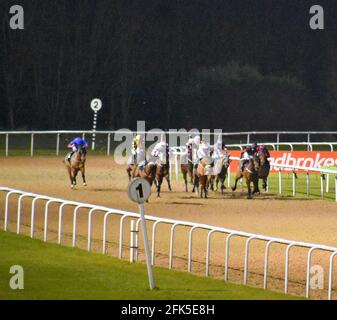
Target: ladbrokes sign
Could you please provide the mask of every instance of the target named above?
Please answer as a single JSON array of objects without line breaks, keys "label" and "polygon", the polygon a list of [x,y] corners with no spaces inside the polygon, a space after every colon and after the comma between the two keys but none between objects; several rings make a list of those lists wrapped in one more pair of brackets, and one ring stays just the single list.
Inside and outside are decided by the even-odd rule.
[{"label": "ladbrokes sign", "polygon": [[[320,168],[337,166],[337,152],[319,151],[315,152],[299,151],[270,151],[271,158],[270,159],[271,162],[279,165],[300,166],[311,167],[316,168]],[[231,156],[240,156],[241,151],[230,151]],[[232,164],[234,163],[234,169],[238,161],[233,161]],[[284,169],[284,171],[291,171],[291,169]],[[275,168],[270,168],[275,172]]]}]

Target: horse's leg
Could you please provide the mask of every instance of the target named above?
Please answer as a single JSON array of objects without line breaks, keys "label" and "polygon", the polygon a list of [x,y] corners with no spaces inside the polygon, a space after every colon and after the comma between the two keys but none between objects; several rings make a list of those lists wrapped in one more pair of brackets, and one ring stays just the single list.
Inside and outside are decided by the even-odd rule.
[{"label": "horse's leg", "polygon": [[199,177],[197,177],[196,175],[194,176],[193,189],[192,191],[193,193],[196,192],[196,188],[197,189],[197,193],[199,193],[199,189],[198,191],[199,185]]},{"label": "horse's leg", "polygon": [[78,173],[78,169],[73,169],[72,172],[72,188],[75,188],[77,183],[76,178]]},{"label": "horse's leg", "polygon": [[266,193],[267,191],[267,177],[264,177],[263,180],[263,188],[265,191]]},{"label": "horse's leg", "polygon": [[131,181],[131,169],[129,166],[126,170],[127,172],[129,181]]},{"label": "horse's leg", "polygon": [[83,182],[83,186],[87,186],[85,175],[85,167],[84,166],[80,169],[81,171],[81,173]]},{"label": "horse's leg", "polygon": [[190,181],[191,184],[194,184],[193,167],[193,166],[187,171],[189,171]]},{"label": "horse's leg", "polygon": [[215,181],[215,191],[218,191],[219,175],[217,175]]},{"label": "horse's leg", "polygon": [[165,179],[167,180],[167,184],[168,184],[169,191],[173,191],[172,190],[170,182],[170,178],[169,175],[166,175]]},{"label": "horse's leg", "polygon": [[183,177],[185,185],[185,192],[188,192],[188,187],[187,176],[187,172],[184,171],[183,173]]},{"label": "horse's leg", "polygon": [[163,179],[164,178],[160,177],[156,179],[157,181],[157,197],[160,197],[161,186]]},{"label": "horse's leg", "polygon": [[73,188],[73,180],[72,171],[70,166],[67,166],[68,173],[71,184],[71,188]]},{"label": "horse's leg", "polygon": [[259,187],[258,183],[259,185],[259,177],[257,176],[255,177],[253,177],[253,185],[254,187],[253,194],[258,193],[260,193]]},{"label": "horse's leg", "polygon": [[225,187],[224,185],[226,176],[225,176],[221,178],[221,188],[220,186],[221,190],[221,193],[223,196]]},{"label": "horse's leg", "polygon": [[246,185],[247,183],[248,194],[247,199],[252,199],[251,187],[250,182],[251,182],[247,176],[246,178]]},{"label": "horse's leg", "polygon": [[242,178],[242,174],[240,172],[240,174],[236,176],[234,186],[232,187],[232,191],[235,191],[237,187],[237,183],[240,178]]}]

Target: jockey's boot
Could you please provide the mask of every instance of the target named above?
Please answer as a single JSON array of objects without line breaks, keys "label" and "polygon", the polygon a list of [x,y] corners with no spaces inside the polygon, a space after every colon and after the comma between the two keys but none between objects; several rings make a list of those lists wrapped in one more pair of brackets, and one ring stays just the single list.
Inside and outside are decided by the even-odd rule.
[{"label": "jockey's boot", "polygon": [[70,163],[71,158],[74,153],[74,151],[72,151],[68,153],[66,157],[66,160]]}]

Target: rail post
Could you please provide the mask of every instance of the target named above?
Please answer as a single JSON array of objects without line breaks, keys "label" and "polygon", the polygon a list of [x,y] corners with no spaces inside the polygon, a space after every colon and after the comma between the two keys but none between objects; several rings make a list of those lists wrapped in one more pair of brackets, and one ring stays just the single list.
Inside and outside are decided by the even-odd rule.
[{"label": "rail post", "polygon": [[279,194],[282,194],[282,177],[281,166],[279,169],[279,175],[278,173],[279,179]]},{"label": "rail post", "polygon": [[60,140],[60,133],[57,134],[56,147],[56,156],[59,156]]},{"label": "rail post", "polygon": [[107,156],[110,156],[111,140],[111,133],[108,133],[107,140]]},{"label": "rail post", "polygon": [[135,220],[132,219],[130,222],[130,261],[132,264],[135,260],[134,261],[135,245],[135,231],[136,233],[135,224]]},{"label": "rail post", "polygon": [[293,195],[295,198],[296,194],[296,174],[294,169],[292,173],[292,179],[293,177],[292,182]]},{"label": "rail post", "polygon": [[34,155],[34,133],[31,133],[31,147],[30,154],[32,158]]},{"label": "rail post", "polygon": [[324,199],[324,174],[321,173],[320,178],[320,188],[321,198]]},{"label": "rail post", "polygon": [[6,133],[5,138],[5,152],[7,158],[9,154],[9,135],[10,134]]},{"label": "rail post", "polygon": [[335,174],[335,200],[337,203],[337,174]]},{"label": "rail post", "polygon": [[309,197],[309,182],[310,184],[309,177],[309,171],[307,171],[306,174],[306,189],[307,197]]}]

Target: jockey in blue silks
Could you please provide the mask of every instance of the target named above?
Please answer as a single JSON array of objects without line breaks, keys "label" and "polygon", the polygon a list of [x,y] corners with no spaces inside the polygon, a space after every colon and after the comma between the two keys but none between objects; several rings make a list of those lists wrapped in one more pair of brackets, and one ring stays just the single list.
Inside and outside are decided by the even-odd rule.
[{"label": "jockey in blue silks", "polygon": [[81,147],[86,150],[88,149],[88,144],[85,139],[84,139],[80,137],[77,137],[69,143],[67,147],[68,148],[72,148],[72,151],[68,153],[67,157],[66,157],[69,162],[72,156],[78,149],[78,147]]}]

